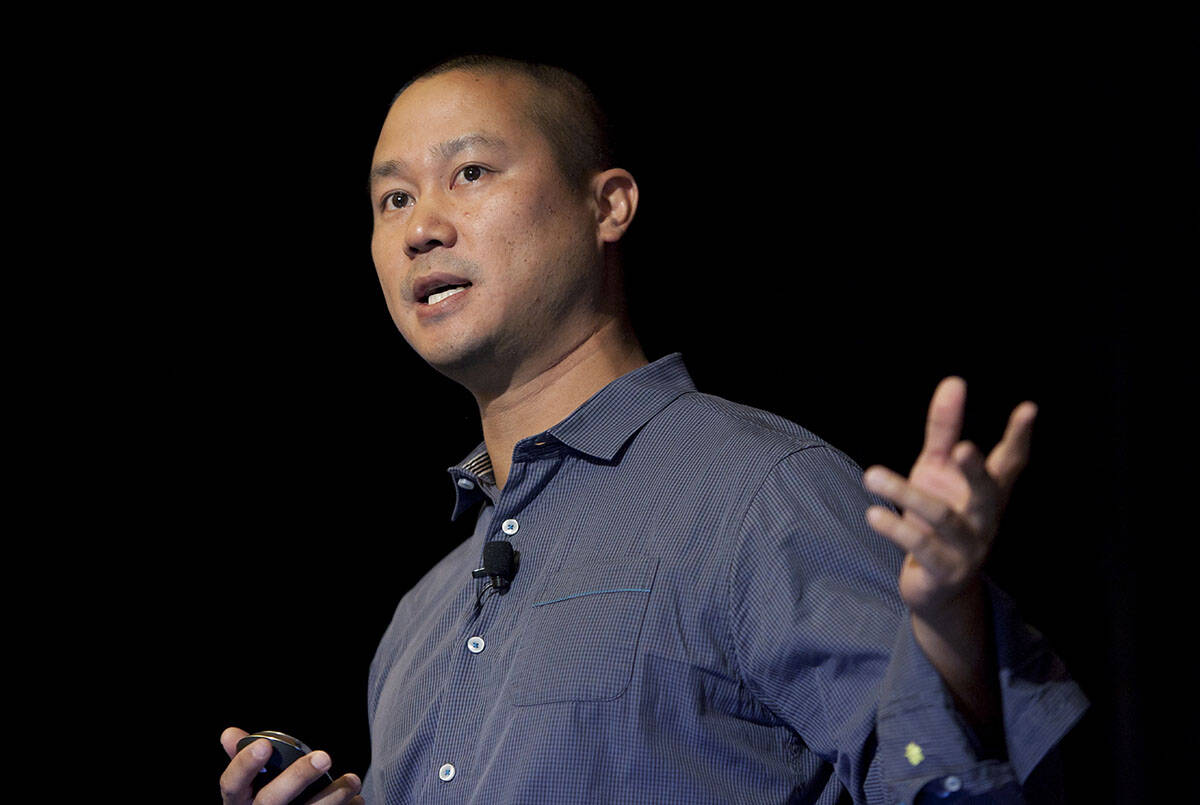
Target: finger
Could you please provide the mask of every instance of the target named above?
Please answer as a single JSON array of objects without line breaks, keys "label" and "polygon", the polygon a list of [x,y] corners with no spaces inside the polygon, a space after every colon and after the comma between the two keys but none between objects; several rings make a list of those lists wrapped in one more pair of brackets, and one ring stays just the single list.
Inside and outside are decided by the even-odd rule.
[{"label": "finger", "polygon": [[983,455],[973,443],[964,441],[955,446],[953,453],[953,460],[970,487],[970,496],[966,507],[961,515],[975,533],[990,543],[999,527],[999,519],[1005,504],[1005,498],[996,481],[988,471]]},{"label": "finger", "polygon": [[[220,777],[220,787],[223,801],[226,805],[250,803],[252,794],[252,782],[271,754],[272,749],[267,739],[259,739],[235,754]],[[221,737],[224,744],[225,735]]]},{"label": "finger", "polygon": [[306,805],[345,805],[351,803],[364,801],[359,794],[362,788],[361,780],[355,774],[346,774],[340,778],[313,798],[307,801]]},{"label": "finger", "polygon": [[864,473],[864,485],[871,491],[892,501],[906,512],[918,515],[944,538],[953,538],[960,541],[966,538],[965,525],[958,513],[945,501],[914,486],[902,476],[882,466],[873,466]]},{"label": "finger", "polygon": [[236,727],[228,727],[222,734],[220,740],[223,747],[228,756],[232,759],[238,752],[236,745],[238,741],[245,737],[249,733]]},{"label": "finger", "polygon": [[962,441],[955,446],[952,452],[952,458],[966,479],[973,490],[992,487],[995,482],[992,476],[988,472],[983,455],[971,441]]},{"label": "finger", "polygon": [[1017,406],[1011,414],[1003,437],[989,455],[986,462],[987,471],[996,481],[1005,495],[1010,490],[1017,477],[1028,463],[1031,448],[1033,424],[1037,414],[1037,407],[1034,403],[1027,401]]},{"label": "finger", "polygon": [[926,426],[925,442],[922,453],[935,456],[948,457],[953,447],[959,440],[962,430],[966,396],[966,383],[962,378],[951,376],[942,380],[935,390],[930,404]]},{"label": "finger", "polygon": [[325,751],[317,750],[293,762],[270,783],[262,788],[255,799],[256,805],[281,805],[291,802],[331,767],[331,758]]},{"label": "finger", "polygon": [[902,517],[883,506],[870,506],[867,511],[867,519],[870,526],[876,531],[893,542],[936,578],[946,578],[952,573],[956,565],[952,553],[929,527],[911,518]]}]

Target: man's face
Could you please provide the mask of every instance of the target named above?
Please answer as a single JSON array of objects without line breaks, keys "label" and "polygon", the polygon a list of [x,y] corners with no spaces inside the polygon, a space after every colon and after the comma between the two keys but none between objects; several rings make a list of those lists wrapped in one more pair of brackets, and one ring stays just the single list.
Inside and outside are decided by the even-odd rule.
[{"label": "man's face", "polygon": [[375,151],[370,191],[375,208],[372,254],[391,315],[405,338],[430,365],[471,388],[512,380],[514,376],[546,369],[594,331],[603,292],[603,245],[597,231],[597,206],[589,194],[567,186],[550,145],[524,112],[533,86],[522,78],[455,71],[416,82],[399,97],[388,114]]}]

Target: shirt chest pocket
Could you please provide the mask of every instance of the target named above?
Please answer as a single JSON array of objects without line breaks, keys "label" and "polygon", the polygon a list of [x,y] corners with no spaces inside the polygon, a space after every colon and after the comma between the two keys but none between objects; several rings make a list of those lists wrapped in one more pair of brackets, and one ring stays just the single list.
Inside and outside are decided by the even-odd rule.
[{"label": "shirt chest pocket", "polygon": [[511,689],[514,705],[526,706],[556,702],[600,701],[618,698],[629,685],[658,562],[657,558],[629,557],[617,561],[609,557],[588,562],[573,563],[554,575],[534,600],[514,659]]}]

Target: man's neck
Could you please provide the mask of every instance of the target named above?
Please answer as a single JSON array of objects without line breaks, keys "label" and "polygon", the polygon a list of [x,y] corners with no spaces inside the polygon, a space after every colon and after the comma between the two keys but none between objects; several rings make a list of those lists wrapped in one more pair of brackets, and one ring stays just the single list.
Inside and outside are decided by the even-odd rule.
[{"label": "man's neck", "polygon": [[541,432],[563,420],[594,394],[614,380],[648,362],[639,343],[629,327],[614,320],[592,334],[586,340],[530,379],[513,385],[497,395],[484,398],[476,395],[480,411],[484,438],[491,460],[497,486],[503,488],[510,470],[513,450],[518,441]]}]

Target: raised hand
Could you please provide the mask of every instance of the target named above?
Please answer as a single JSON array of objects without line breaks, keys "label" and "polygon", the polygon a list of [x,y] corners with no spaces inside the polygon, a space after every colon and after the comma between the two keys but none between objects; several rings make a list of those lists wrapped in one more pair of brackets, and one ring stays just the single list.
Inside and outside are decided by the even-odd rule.
[{"label": "raised hand", "polygon": [[939,383],[930,405],[924,446],[907,478],[878,465],[864,473],[865,487],[893,502],[903,511],[901,516],[882,506],[870,506],[866,516],[872,528],[902,548],[906,554],[899,577],[899,592],[911,615],[911,626],[915,640],[947,685],[961,712],[974,724],[985,745],[995,748],[1003,745],[998,687],[994,671],[994,650],[990,633],[989,606],[980,572],[998,530],[1000,518],[1017,477],[1028,461],[1036,405],[1023,401],[1012,412],[1003,438],[985,459],[972,443],[960,440],[966,397],[966,383],[952,376]]},{"label": "raised hand", "polygon": [[941,621],[946,607],[953,607],[958,598],[979,583],[980,571],[996,535],[1000,518],[1018,475],[1028,461],[1036,405],[1024,401],[1012,412],[1003,438],[985,459],[974,444],[960,440],[966,399],[966,383],[960,378],[948,377],[937,386],[930,405],[924,446],[907,478],[879,465],[869,468],[863,477],[867,489],[894,502],[904,512],[901,516],[884,507],[874,506],[867,510],[868,523],[907,552],[899,578],[900,596],[914,615]]}]

